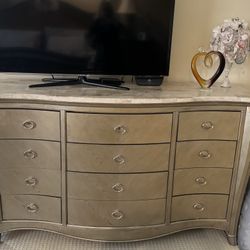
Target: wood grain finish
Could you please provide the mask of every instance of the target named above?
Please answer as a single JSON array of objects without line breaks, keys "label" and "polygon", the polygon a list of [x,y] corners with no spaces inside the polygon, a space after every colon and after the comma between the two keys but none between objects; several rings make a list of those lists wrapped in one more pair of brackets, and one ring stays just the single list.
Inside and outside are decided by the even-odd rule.
[{"label": "wood grain finish", "polygon": [[14,138],[23,139],[36,139],[51,140],[60,141],[60,131],[59,116],[59,112],[48,111],[30,110],[4,109],[0,109],[0,121],[1,119],[0,128],[0,138],[5,139],[16,139]]},{"label": "wood grain finish", "polygon": [[0,140],[0,157],[1,161],[0,168],[18,168],[22,169],[31,167],[35,169],[39,168],[44,169],[60,169],[60,144],[57,142],[44,141],[26,140]]},{"label": "wood grain finish", "polygon": [[240,112],[213,111],[206,111],[200,112],[194,111],[196,112],[181,112],[179,118],[179,126],[178,139],[179,141],[192,140],[204,140],[208,139],[213,140],[211,139],[220,140],[237,140],[241,115]]},{"label": "wood grain finish", "polygon": [[29,220],[48,221],[57,223],[61,223],[61,200],[58,198],[42,196],[26,195],[3,195],[2,200],[3,220]]},{"label": "wood grain finish", "polygon": [[140,145],[99,145],[81,144],[77,144],[67,143],[67,162],[68,170],[72,171],[89,172],[112,173],[152,172],[163,171],[168,171],[169,155],[170,144]]},{"label": "wood grain finish", "polygon": [[98,143],[109,144],[132,144],[155,143],[159,143],[170,142],[172,121],[172,114],[163,114],[141,115],[140,114],[134,115],[125,115],[99,114],[67,113],[67,138],[68,142]]},{"label": "wood grain finish", "polygon": [[190,141],[186,142],[178,142],[176,150],[176,162],[175,167],[176,169],[181,168],[198,168],[202,167],[204,168],[209,167],[216,168],[214,167],[223,168],[233,168],[236,149],[236,142],[232,141]]},{"label": "wood grain finish", "polygon": [[38,169],[26,168],[24,169],[0,169],[0,190],[2,194],[37,194],[41,195],[60,196],[61,194],[61,172],[56,170]]},{"label": "wood grain finish", "polygon": [[69,199],[68,204],[68,223],[71,225],[89,226],[100,227],[124,227],[145,226],[163,224],[165,221],[165,199],[154,200],[140,201],[120,201],[116,202],[112,201],[88,201]]},{"label": "wood grain finish", "polygon": [[68,176],[67,182],[68,184],[68,197],[72,199],[99,200],[135,200],[154,199],[165,198],[167,190],[167,180],[168,176],[167,172],[161,173],[133,174],[125,174],[121,175],[117,174],[96,174],[78,173],[68,172],[67,176]]},{"label": "wood grain finish", "polygon": [[210,193],[225,194],[229,194],[232,175],[232,169],[207,168],[203,169],[204,168],[196,168],[194,169],[180,169],[175,171],[174,176],[174,182],[173,195],[179,195],[199,193]]},{"label": "wood grain finish", "polygon": [[207,219],[225,219],[227,210],[228,199],[228,195],[188,195],[182,196],[173,197],[172,202],[171,222],[178,221],[186,220]]}]

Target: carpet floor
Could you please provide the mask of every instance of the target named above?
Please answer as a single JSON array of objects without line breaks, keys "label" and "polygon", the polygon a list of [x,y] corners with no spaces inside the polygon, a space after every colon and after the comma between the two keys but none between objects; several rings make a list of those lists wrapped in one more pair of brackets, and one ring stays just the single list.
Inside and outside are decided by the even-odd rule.
[{"label": "carpet floor", "polygon": [[204,230],[191,230],[174,234],[156,239],[130,243],[107,243],[86,241],[72,238],[48,232],[36,231],[14,231],[3,235],[4,242],[0,244],[0,250],[239,250],[239,248],[229,245],[223,232],[215,230]]}]

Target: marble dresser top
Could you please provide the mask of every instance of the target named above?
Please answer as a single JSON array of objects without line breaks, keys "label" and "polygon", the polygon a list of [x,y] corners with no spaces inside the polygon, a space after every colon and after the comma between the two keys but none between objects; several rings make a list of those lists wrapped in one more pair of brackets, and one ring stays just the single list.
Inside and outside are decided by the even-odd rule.
[{"label": "marble dresser top", "polygon": [[41,88],[31,89],[28,87],[30,84],[41,83],[41,78],[49,75],[10,74],[1,73],[0,76],[0,101],[14,100],[19,101],[19,100],[36,101],[67,103],[100,104],[164,104],[183,103],[206,102],[222,102],[245,103],[250,103],[250,85],[236,84],[232,84],[232,87],[227,89],[219,87],[218,84],[210,89],[212,90],[201,90],[195,82],[184,83],[176,82],[169,82],[165,81],[164,84],[158,87],[148,87],[138,86],[134,83],[129,83],[124,86],[130,87],[130,91],[106,89],[95,87],[85,87],[81,85],[57,87]]}]

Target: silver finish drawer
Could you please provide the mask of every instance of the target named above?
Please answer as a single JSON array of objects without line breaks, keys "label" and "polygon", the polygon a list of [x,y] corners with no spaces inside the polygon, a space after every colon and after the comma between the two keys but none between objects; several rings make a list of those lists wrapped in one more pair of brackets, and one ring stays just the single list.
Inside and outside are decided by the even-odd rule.
[{"label": "silver finish drawer", "polygon": [[167,171],[169,162],[169,152],[170,144],[138,145],[101,145],[79,144],[67,143],[67,162],[68,170],[72,171],[87,172],[114,173],[123,173],[144,172],[148,172]]},{"label": "silver finish drawer", "polygon": [[52,197],[41,196],[29,195],[3,195],[2,200],[3,220],[28,220],[47,221],[51,222],[60,223],[61,221],[61,199]]},{"label": "silver finish drawer", "polygon": [[60,162],[60,143],[58,142],[43,141],[29,140],[0,140],[0,159],[1,163],[0,165],[0,169],[7,168],[16,168],[23,169],[27,168],[42,169],[61,169]]},{"label": "silver finish drawer", "polygon": [[136,174],[98,174],[78,173],[68,172],[67,177],[68,197],[72,199],[97,200],[133,200],[154,199],[165,198],[166,196],[167,188],[168,172],[160,173]]},{"label": "silver finish drawer", "polygon": [[70,142],[95,143],[106,144],[132,144],[155,143],[159,143],[170,142],[172,122],[172,114],[139,115],[141,114],[132,115],[93,114],[75,113],[67,113],[67,141]]},{"label": "silver finish drawer", "polygon": [[34,194],[54,196],[61,196],[61,172],[56,170],[38,169],[26,168],[24,169],[0,169],[0,192],[3,194]]},{"label": "silver finish drawer", "polygon": [[6,109],[0,109],[0,138],[9,139],[38,139],[51,140],[60,141],[60,125],[59,112],[49,111],[30,110]]},{"label": "silver finish drawer", "polygon": [[69,199],[68,204],[68,223],[71,225],[89,226],[100,227],[110,227],[114,226],[119,227],[125,227],[142,226],[162,224],[165,222],[165,199],[154,200],[140,201],[121,201],[117,202],[109,201],[88,201]]}]

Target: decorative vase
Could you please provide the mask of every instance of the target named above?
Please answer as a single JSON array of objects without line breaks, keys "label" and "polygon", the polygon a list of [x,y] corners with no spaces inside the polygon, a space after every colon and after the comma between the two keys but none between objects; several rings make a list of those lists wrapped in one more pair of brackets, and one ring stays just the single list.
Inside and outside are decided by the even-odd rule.
[{"label": "decorative vase", "polygon": [[222,82],[221,87],[228,88],[232,87],[231,86],[231,85],[230,81],[229,76],[233,63],[228,61],[227,59],[226,62],[224,73],[225,72],[223,84]]}]

